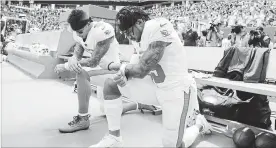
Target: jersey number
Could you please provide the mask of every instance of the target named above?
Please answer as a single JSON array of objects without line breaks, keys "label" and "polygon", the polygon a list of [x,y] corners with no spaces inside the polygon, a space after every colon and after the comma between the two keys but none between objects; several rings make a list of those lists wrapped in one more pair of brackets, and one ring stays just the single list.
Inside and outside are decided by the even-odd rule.
[{"label": "jersey number", "polygon": [[154,81],[156,83],[160,83],[164,82],[165,78],[166,77],[164,72],[161,66],[161,65],[158,64],[156,67],[155,71],[154,71],[150,73],[151,77]]}]

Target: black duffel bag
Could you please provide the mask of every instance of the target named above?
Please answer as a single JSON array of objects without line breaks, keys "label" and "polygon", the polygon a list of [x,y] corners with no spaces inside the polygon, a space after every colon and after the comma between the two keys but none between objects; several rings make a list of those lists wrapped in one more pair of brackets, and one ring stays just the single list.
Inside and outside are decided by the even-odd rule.
[{"label": "black duffel bag", "polygon": [[239,91],[234,91],[231,89],[226,89],[210,86],[208,86],[198,90],[198,96],[199,106],[201,113],[211,115],[219,118],[231,120],[261,128],[268,129],[271,125],[271,119],[270,121],[271,112],[268,101],[266,96],[255,94]]},{"label": "black duffel bag", "polygon": [[235,91],[231,89],[226,89],[210,86],[206,86],[208,87],[203,87],[202,89],[198,90],[198,96],[200,111],[204,114],[208,114],[216,117],[230,120],[234,120],[237,119],[237,115],[238,109],[239,104],[249,103],[250,99],[248,99],[244,101],[240,99],[235,95]]}]

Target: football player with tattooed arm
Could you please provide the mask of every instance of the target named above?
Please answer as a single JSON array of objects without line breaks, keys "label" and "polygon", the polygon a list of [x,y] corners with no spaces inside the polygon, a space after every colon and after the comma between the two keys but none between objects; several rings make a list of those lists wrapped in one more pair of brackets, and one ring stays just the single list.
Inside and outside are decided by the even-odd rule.
[{"label": "football player with tattooed arm", "polygon": [[[110,24],[103,22],[93,22],[90,18],[84,11],[80,10],[72,10],[68,18],[68,22],[73,30],[73,37],[76,42],[74,49],[74,55],[64,64],[60,64],[55,67],[55,72],[59,73],[65,71],[70,71],[76,73],[78,104],[78,115],[73,117],[73,121],[70,122],[65,126],[59,129],[60,132],[66,133],[70,133],[82,130],[88,129],[90,125],[88,110],[89,106],[89,99],[91,95],[91,89],[90,80],[95,85],[103,87],[105,78],[112,77],[115,72],[111,71],[108,71],[108,65],[111,63],[120,63],[119,54],[118,43],[114,36],[115,36],[114,29]],[[122,113],[133,110],[139,109],[154,110],[153,106],[144,105],[140,103],[134,103],[125,104]],[[84,51],[85,51],[91,54],[91,58],[82,58]],[[97,76],[97,78],[91,78],[89,77],[97,75],[105,73],[105,75]],[[102,93],[101,91],[96,93]],[[99,102],[103,102],[103,100]]]},{"label": "football player with tattooed arm", "polygon": [[[142,55],[137,63],[129,64],[122,64],[112,63],[108,68],[119,71],[113,79],[106,79],[104,87],[104,107],[108,123],[109,133],[98,143],[90,147],[117,147],[123,145],[123,138],[120,133],[121,126],[120,119],[121,121],[122,102],[121,95],[125,95],[125,92],[133,92],[138,91],[145,86],[151,86],[152,89],[140,93],[145,95],[146,100],[142,103],[149,104],[155,103],[160,105],[162,109],[162,121],[163,127],[162,142],[164,147],[190,147],[199,134],[211,134],[211,126],[206,120],[203,115],[199,115],[199,110],[197,98],[197,90],[195,81],[188,73],[186,52],[177,33],[174,29],[172,24],[167,19],[163,18],[150,19],[148,15],[144,11],[137,7],[128,6],[121,9],[117,14],[116,18],[118,22],[120,30],[124,32],[130,39],[140,43],[141,49],[143,51]],[[136,97],[130,93],[132,99],[139,102],[142,97]],[[149,75],[152,77],[152,80],[148,79]],[[150,144],[147,146],[158,147]]]}]

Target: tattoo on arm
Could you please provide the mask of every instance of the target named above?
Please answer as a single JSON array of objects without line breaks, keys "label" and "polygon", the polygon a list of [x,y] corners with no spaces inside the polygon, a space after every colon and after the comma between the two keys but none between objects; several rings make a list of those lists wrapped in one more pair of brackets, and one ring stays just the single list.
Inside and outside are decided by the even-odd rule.
[{"label": "tattoo on arm", "polygon": [[150,71],[154,70],[156,66],[161,59],[164,53],[165,48],[171,44],[171,42],[156,41],[151,43],[148,48],[143,54],[138,64],[131,64],[127,65],[125,70],[125,74],[127,78],[144,78]]},{"label": "tattoo on arm", "polygon": [[77,60],[81,60],[84,52],[84,49],[81,44],[77,43],[76,43],[74,47],[74,56]]},{"label": "tattoo on arm", "polygon": [[113,42],[114,38],[114,37],[115,36],[111,37],[105,40],[98,42],[96,46],[95,50],[91,56],[90,58],[84,59],[80,61],[81,66],[90,67],[95,67],[100,64],[99,63],[102,58],[106,53],[109,49],[110,48],[110,44]]}]

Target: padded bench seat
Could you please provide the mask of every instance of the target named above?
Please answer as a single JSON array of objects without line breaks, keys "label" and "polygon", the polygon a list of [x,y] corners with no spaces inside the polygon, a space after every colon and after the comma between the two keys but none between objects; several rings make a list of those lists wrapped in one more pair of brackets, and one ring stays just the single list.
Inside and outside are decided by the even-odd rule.
[{"label": "padded bench seat", "polygon": [[210,77],[212,78],[196,78],[196,82],[201,84],[204,85],[209,85],[226,88],[248,92],[253,93],[270,96],[276,96],[276,85],[271,84],[253,83],[247,83],[240,81],[232,81],[228,79],[224,78]]}]

